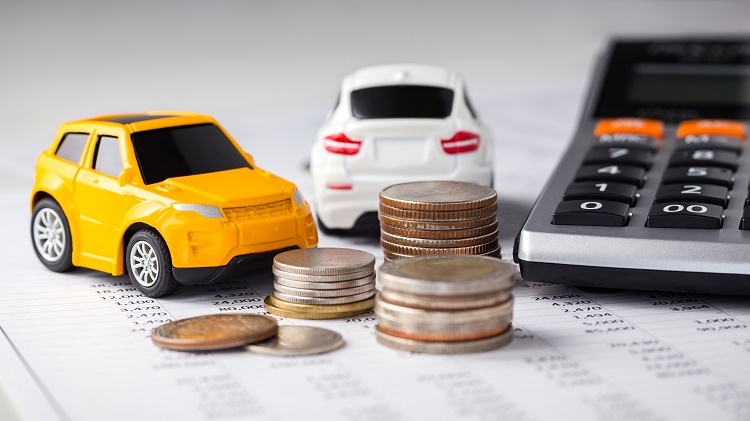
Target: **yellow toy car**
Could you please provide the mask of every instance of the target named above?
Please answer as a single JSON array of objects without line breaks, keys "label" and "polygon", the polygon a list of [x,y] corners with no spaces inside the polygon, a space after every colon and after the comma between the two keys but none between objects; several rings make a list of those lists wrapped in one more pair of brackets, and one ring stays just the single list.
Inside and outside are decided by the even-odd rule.
[{"label": "yellow toy car", "polygon": [[209,116],[183,112],[153,112],[142,114],[109,115],[63,124],[50,147],[38,157],[31,201],[32,212],[31,233],[35,252],[42,263],[51,270],[61,272],[79,266],[119,275],[127,272],[134,286],[150,298],[172,293],[180,284],[210,284],[239,269],[269,262],[273,255],[283,250],[316,246],[319,238],[310,207],[292,183],[255,166],[252,158]]}]

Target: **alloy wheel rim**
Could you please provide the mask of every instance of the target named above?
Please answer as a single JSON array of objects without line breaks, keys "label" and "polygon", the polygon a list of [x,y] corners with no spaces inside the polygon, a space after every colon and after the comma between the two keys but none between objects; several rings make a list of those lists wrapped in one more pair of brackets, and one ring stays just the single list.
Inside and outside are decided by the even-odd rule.
[{"label": "alloy wheel rim", "polygon": [[37,213],[34,219],[33,226],[33,233],[34,243],[37,251],[42,257],[46,261],[51,263],[60,260],[65,252],[66,235],[62,220],[58,213],[49,208],[44,208]]},{"label": "alloy wheel rim", "polygon": [[138,283],[145,287],[152,287],[157,281],[159,274],[159,263],[154,248],[147,242],[142,240],[135,243],[130,252],[130,266],[131,272]]}]

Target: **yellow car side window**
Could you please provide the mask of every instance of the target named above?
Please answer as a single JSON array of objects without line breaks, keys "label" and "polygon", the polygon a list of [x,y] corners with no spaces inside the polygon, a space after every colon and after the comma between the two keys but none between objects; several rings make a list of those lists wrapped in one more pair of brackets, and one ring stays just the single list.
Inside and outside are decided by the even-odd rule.
[{"label": "yellow car side window", "polygon": [[75,163],[79,163],[86,145],[89,135],[85,133],[66,133],[60,143],[55,154],[57,156],[68,161]]},{"label": "yellow car side window", "polygon": [[109,136],[99,136],[95,153],[93,169],[103,173],[114,177],[118,177],[123,168],[122,159],[120,153],[118,137]]}]

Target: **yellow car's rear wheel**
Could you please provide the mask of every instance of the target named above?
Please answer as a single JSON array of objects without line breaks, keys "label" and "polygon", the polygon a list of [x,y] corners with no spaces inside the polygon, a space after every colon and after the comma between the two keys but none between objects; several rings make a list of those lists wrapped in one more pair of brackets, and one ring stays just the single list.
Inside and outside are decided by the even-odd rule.
[{"label": "yellow car's rear wheel", "polygon": [[49,198],[43,198],[36,204],[32,215],[31,234],[35,252],[40,261],[50,270],[58,272],[68,271],[74,267],[72,263],[72,244],[70,230],[67,218],[58,203]]},{"label": "yellow car's rear wheel", "polygon": [[140,290],[144,295],[151,297],[158,297],[170,294],[181,285],[173,276],[171,258],[168,247],[162,237],[154,229],[142,229],[135,233],[129,240],[126,252],[126,260],[129,277],[134,286]]}]

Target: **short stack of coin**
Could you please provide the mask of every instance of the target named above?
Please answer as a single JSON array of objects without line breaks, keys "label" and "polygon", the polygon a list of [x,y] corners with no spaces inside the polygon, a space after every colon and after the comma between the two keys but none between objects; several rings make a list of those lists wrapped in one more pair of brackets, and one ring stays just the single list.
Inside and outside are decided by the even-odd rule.
[{"label": "short stack of coin", "polygon": [[511,326],[513,303],[511,291],[515,278],[515,265],[496,258],[466,255],[444,255],[440,256],[422,256],[388,262],[382,265],[378,272],[383,288],[376,301],[375,312],[378,324],[376,334],[378,342],[393,349],[412,352],[439,354],[452,354],[487,351],[501,347],[512,341],[513,331]]},{"label": "short stack of coin", "polygon": [[391,261],[403,257],[450,254],[500,256],[500,249],[498,241],[497,206],[497,194],[494,189],[473,183],[450,181],[429,181],[393,185],[380,192],[379,216],[381,231],[381,243],[386,261]]},{"label": "short stack of coin", "polygon": [[265,299],[265,307],[268,312],[281,317],[301,319],[335,319],[355,316],[371,310],[374,305],[375,287],[376,278],[374,270],[375,257],[371,254],[363,251],[341,248],[311,248],[286,251],[275,256],[273,266],[274,280],[274,292]]}]

